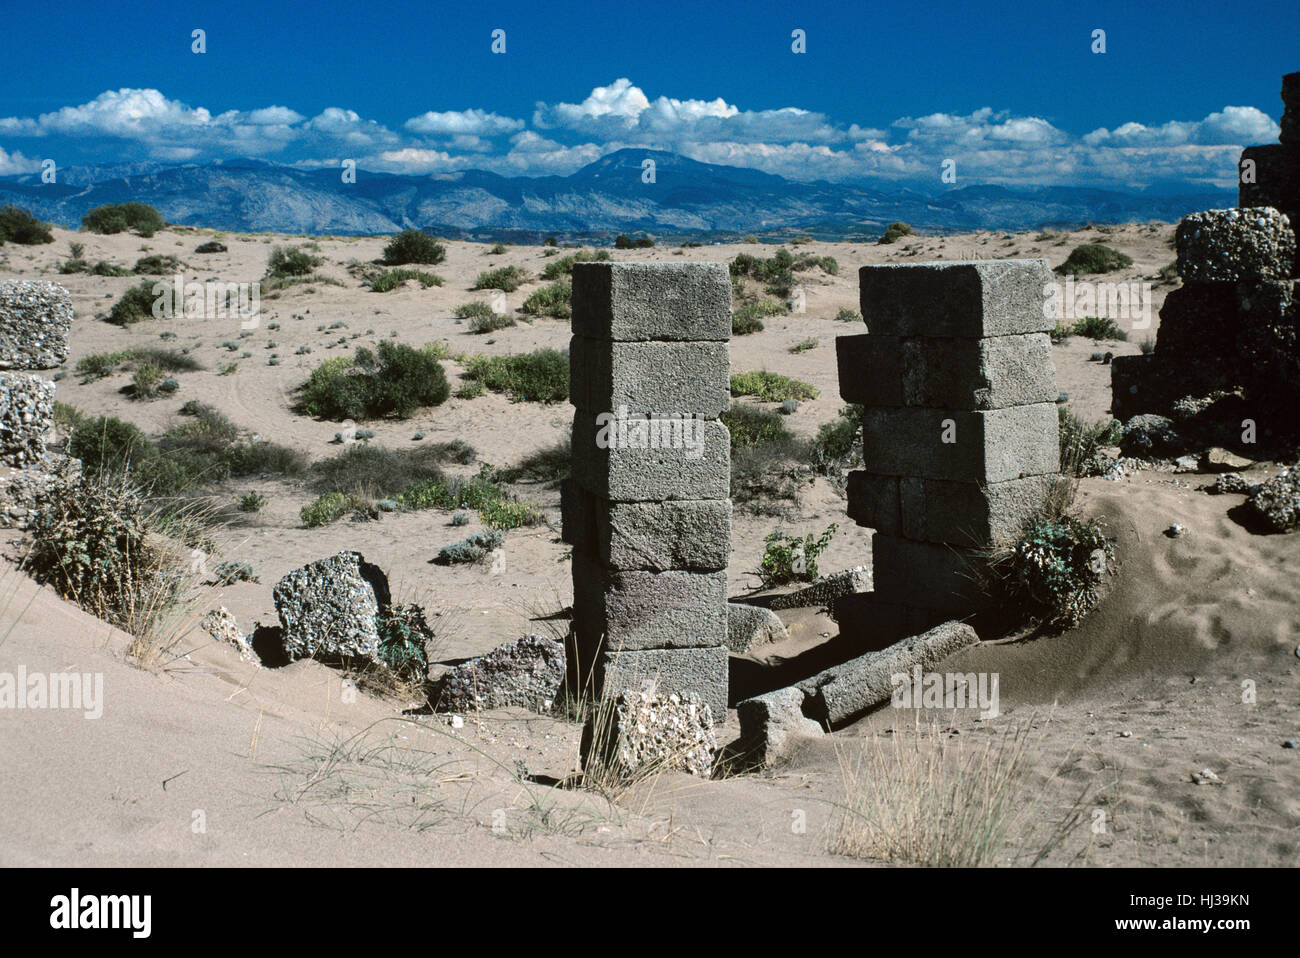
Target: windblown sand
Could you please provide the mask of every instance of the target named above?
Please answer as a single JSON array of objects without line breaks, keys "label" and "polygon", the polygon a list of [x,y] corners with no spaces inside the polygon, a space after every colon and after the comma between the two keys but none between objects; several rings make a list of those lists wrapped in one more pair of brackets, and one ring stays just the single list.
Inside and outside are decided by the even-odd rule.
[{"label": "windblown sand", "polygon": [[[1079,504],[1119,538],[1120,567],[1102,604],[1080,627],[1058,636],[985,644],[943,665],[944,670],[1000,674],[1000,717],[885,710],[804,748],[774,771],[704,783],[670,773],[611,804],[588,792],[547,786],[574,770],[580,727],[513,709],[469,716],[461,729],[437,715],[402,715],[409,703],[362,692],[349,701],[337,671],[311,661],[261,670],[191,627],[182,659],[149,671],[126,660],[127,637],[50,594],[13,569],[22,539],[8,535],[9,573],[0,585],[0,671],[103,673],[104,716],[55,711],[0,711],[6,765],[0,796],[9,823],[0,850],[3,864],[723,864],[854,864],[830,851],[844,798],[843,759],[936,722],[940,737],[976,749],[1014,729],[1031,729],[1024,831],[1036,835],[1073,810],[1084,819],[1047,862],[1119,865],[1293,864],[1300,844],[1300,753],[1282,744],[1300,737],[1300,538],[1250,534],[1227,515],[1243,497],[1206,495],[1207,475],[1143,471],[1117,481],[1083,480]],[[347,262],[376,260],[384,239],[317,238],[323,273],[344,284],[295,286],[262,301],[261,326],[232,354],[219,344],[239,338],[238,320],[178,319],[119,328],[99,319],[137,279],[56,275],[71,240],[86,244],[85,258],[129,266],[148,252],[179,255],[190,280],[250,281],[262,277],[271,246],[305,238],[224,234],[228,254],[194,255],[210,231],[167,231],[148,239],[57,231],[52,246],[0,248],[0,278],[51,278],[71,289],[76,312],[69,369],[83,356],[140,345],[188,346],[205,370],[180,374],[177,394],[145,403],[124,396],[128,373],[84,384],[73,374],[59,380],[58,399],[88,414],[113,414],[160,435],[189,398],[213,405],[246,431],[321,459],[337,454],[336,425],[293,413],[292,390],[323,360],[396,333],[399,343],[445,342],[453,353],[503,354],[568,345],[568,322],[544,318],[479,337],[452,318],[454,306],[489,294],[469,290],[481,270],[514,263],[536,276],[547,261],[539,249],[449,242],[443,287],[371,293],[346,271]],[[525,634],[564,624],[541,620],[570,602],[568,548],[559,540],[557,491],[519,486],[553,521],[508,533],[505,570],[429,565],[438,548],[481,527],[451,528],[447,511],[431,510],[306,530],[297,515],[313,493],[270,480],[232,482],[221,496],[260,491],[267,508],[219,531],[221,557],[250,563],[261,581],[207,589],[201,609],[227,606],[245,629],[277,622],[270,589],[291,568],[351,548],[387,571],[396,600],[421,602],[439,634],[437,661],[450,664]],[[767,369],[812,383],[821,393],[787,419],[792,430],[808,437],[840,410],[833,338],[863,329],[834,319],[841,308],[858,309],[856,267],[867,263],[1042,256],[1055,266],[1080,242],[1103,242],[1133,256],[1134,266],[1105,280],[1152,283],[1157,309],[1171,286],[1156,275],[1173,260],[1170,225],[1053,234],[977,234],[912,238],[891,246],[812,243],[798,249],[837,258],[840,274],[802,273],[807,312],[765,320],[766,331],[732,340],[732,372]],[[572,423],[568,404],[513,403],[492,393],[423,411],[408,421],[368,423],[384,447],[463,439],[491,464],[506,466],[565,437]],[[816,479],[788,519],[737,513],[729,578],[732,597],[756,591],[764,536],[779,526],[801,534],[840,525],[820,564],[823,572],[870,562],[870,533],[847,520],[844,500],[829,481]],[[1109,409],[1109,370],[1093,353],[1134,354],[1159,319],[1121,343],[1074,338],[1053,349],[1059,385],[1081,419],[1102,420]],[[761,683],[766,670],[837,634],[823,610],[783,612],[793,640],[733,662],[733,671]],[[770,256],[771,248],[736,245],[614,252],[615,259],[728,261],[742,251]],[[1264,478],[1278,465],[1260,462],[1246,474]],[[1193,775],[1209,768],[1219,781],[1195,785]],[[1175,521],[1189,530],[1179,539],[1163,535]],[[512,310],[537,284],[508,295]],[[736,737],[734,711],[718,737]],[[812,337],[818,346],[795,354],[789,348]],[[326,344],[356,332],[347,349]],[[266,365],[271,340],[282,364]]]}]

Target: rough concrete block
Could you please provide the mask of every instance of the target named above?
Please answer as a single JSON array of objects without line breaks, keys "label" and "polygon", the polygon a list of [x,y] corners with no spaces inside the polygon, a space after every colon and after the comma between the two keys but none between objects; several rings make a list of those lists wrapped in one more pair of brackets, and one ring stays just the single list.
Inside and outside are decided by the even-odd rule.
[{"label": "rough concrete block", "polygon": [[942,340],[919,338],[902,340],[903,402],[909,406],[967,409],[992,409],[1043,402],[1055,402],[1058,395],[1050,338],[1045,332],[1013,336],[1001,336],[979,340]]},{"label": "rough concrete block", "polygon": [[863,652],[883,649],[903,638],[925,632],[947,617],[941,612],[890,601],[881,593],[875,591],[839,597],[832,606],[832,618],[838,623],[840,635],[851,638],[856,648]]},{"label": "rough concrete block", "polygon": [[575,547],[587,554],[594,552],[594,530],[586,501],[587,494],[572,477],[566,477],[560,482],[561,506],[561,537],[564,542]]},{"label": "rough concrete block", "polygon": [[859,270],[861,311],[870,333],[891,336],[924,336],[976,338],[1052,331],[1056,321],[1046,311],[1047,289],[1054,279],[1044,259],[1013,260],[864,266]]},{"label": "rough concrete block", "polygon": [[840,395],[845,401],[870,406],[904,406],[901,340],[897,337],[869,334],[836,337],[836,352]]},{"label": "rough concrete block", "polygon": [[886,534],[897,535],[902,533],[902,517],[899,485],[900,479],[895,476],[879,476],[860,470],[849,472],[847,480],[847,513],[858,525],[865,526]]},{"label": "rough concrete block", "polygon": [[903,605],[942,611],[955,617],[968,615],[989,607],[990,601],[982,587],[981,578],[986,558],[981,551],[876,534],[871,539],[876,591],[883,597]]},{"label": "rough concrete block", "polygon": [[1228,356],[1234,354],[1238,328],[1238,303],[1235,286],[1227,283],[1195,282],[1170,291],[1160,311],[1160,323],[1156,338],[1156,352],[1163,360],[1194,361],[1207,355]]},{"label": "rough concrete block", "polygon": [[736,747],[748,766],[767,767],[788,753],[799,739],[820,738],[825,734],[820,724],[804,715],[802,710],[806,696],[802,689],[789,687],[741,701],[737,706],[740,734]]},{"label": "rough concrete block", "polygon": [[604,652],[597,660],[595,682],[600,694],[615,694],[624,689],[640,689],[645,681],[653,681],[660,695],[695,693],[709,707],[715,724],[722,724],[727,716],[729,652],[724,644],[712,647],[700,648],[630,650]]},{"label": "rough concrete block", "polygon": [[671,341],[729,341],[731,334],[731,286],[728,265],[720,263],[604,263],[575,263],[572,279],[573,333],[586,337],[627,342],[660,340]]},{"label": "rough concrete block", "polygon": [[1248,147],[1242,152],[1239,164],[1239,208],[1272,207],[1288,215],[1293,231],[1300,228],[1297,218],[1300,207],[1300,149],[1274,144]]},{"label": "rough concrete block", "polygon": [[1284,105],[1284,111],[1280,123],[1280,129],[1279,142],[1294,148],[1300,147],[1300,71],[1283,75],[1281,95]]},{"label": "rough concrete block", "polygon": [[697,416],[710,419],[717,418],[729,405],[729,344],[724,342],[617,342],[573,336],[570,348],[570,395],[572,404],[578,408],[601,411],[616,411],[623,407],[633,414],[666,416]]},{"label": "rough concrete block", "polygon": [[1236,291],[1240,329],[1238,348],[1243,373],[1241,380],[1250,385],[1261,395],[1279,396],[1279,390],[1300,390],[1300,281],[1287,279],[1237,284]]},{"label": "rough concrete block", "polygon": [[285,652],[291,660],[311,656],[333,659],[359,658],[378,659],[379,638],[376,617],[390,602],[390,593],[386,578],[378,567],[365,561],[361,553],[346,551],[308,564],[285,575],[273,588],[273,597],[282,628],[282,641]]},{"label": "rough concrete block", "polygon": [[729,601],[727,606],[728,616],[728,647],[732,653],[743,655],[755,647],[789,640],[789,635],[779,617],[768,608]]},{"label": "rough concrete block", "polygon": [[585,728],[580,748],[584,767],[593,757],[593,753],[608,767],[627,777],[669,770],[677,770],[703,777],[711,775],[718,745],[713,728],[716,723],[709,706],[697,693],[661,693],[653,686],[608,690],[613,706],[590,716]]},{"label": "rough concrete block", "polygon": [[45,436],[53,426],[53,415],[55,384],[34,374],[18,372],[0,373],[0,464],[21,467],[30,466],[41,460],[45,453]]},{"label": "rough concrete block", "polygon": [[821,578],[807,587],[792,592],[774,596],[770,602],[770,607],[775,610],[821,606],[828,606],[840,596],[869,591],[872,587],[872,570],[870,566],[857,566]]},{"label": "rough concrete block", "polygon": [[672,500],[661,502],[618,503],[593,498],[596,556],[612,569],[660,571],[674,570],[709,571],[726,570],[730,556],[730,525],[732,509],[730,500]]},{"label": "rough concrete block", "polygon": [[1059,472],[1058,415],[1054,403],[1041,403],[986,411],[970,411],[914,408],[868,408],[864,415],[864,464],[867,472],[878,475],[894,475],[989,483]]},{"label": "rough concrete block", "polygon": [[74,313],[69,292],[62,285],[41,281],[0,281],[0,369],[52,369],[66,361],[69,349],[69,335]]},{"label": "rough concrete block", "polygon": [[730,490],[730,438],[726,426],[715,420],[614,419],[610,414],[577,410],[574,415],[572,470],[574,478],[586,490],[612,501],[629,502],[687,499],[726,499]]},{"label": "rough concrete block", "polygon": [[1219,387],[1192,380],[1188,377],[1186,369],[1176,362],[1164,363],[1157,348],[1156,354],[1119,357],[1113,358],[1111,373],[1111,413],[1114,418],[1125,421],[1138,414],[1167,412],[1173,401],[1186,395],[1204,395]]},{"label": "rough concrete block", "polygon": [[1180,275],[1186,282],[1230,282],[1287,278],[1292,275],[1296,254],[1296,236],[1286,215],[1271,207],[1251,207],[1240,209],[1215,210],[1193,213],[1181,220],[1176,231],[1177,262]]},{"label": "rough concrete block", "polygon": [[686,648],[724,645],[728,639],[726,572],[699,573],[673,570],[662,572],[608,570],[597,561],[576,555],[573,559],[574,627],[581,649],[633,650],[656,648]]},{"label": "rough concrete block", "polygon": [[[1044,475],[984,484],[917,478],[899,479],[903,537],[919,541],[950,544],[973,548],[991,548],[1015,542],[1027,522],[1040,513],[1059,477],[1055,475]],[[880,533],[891,534],[888,530],[878,529]]]},{"label": "rough concrete block", "polygon": [[826,726],[838,726],[856,717],[866,710],[889,700],[894,687],[892,676],[911,672],[917,665],[927,671],[944,659],[978,642],[976,632],[967,625],[956,622],[945,622],[920,635],[908,637],[881,651],[871,652],[825,671],[796,685],[807,695],[803,711]]}]

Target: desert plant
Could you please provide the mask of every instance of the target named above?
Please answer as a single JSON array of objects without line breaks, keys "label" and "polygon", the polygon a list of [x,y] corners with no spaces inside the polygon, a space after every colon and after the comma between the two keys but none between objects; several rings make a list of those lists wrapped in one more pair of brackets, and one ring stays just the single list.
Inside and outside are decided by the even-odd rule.
[{"label": "desert plant", "polygon": [[132,230],[142,237],[150,237],[166,226],[162,217],[156,209],[146,204],[135,202],[103,205],[90,210],[82,219],[82,227],[93,233],[112,234]]},{"label": "desert plant", "polygon": [[1101,422],[1090,424],[1085,423],[1068,410],[1067,406],[1061,405],[1058,409],[1060,468],[1062,475],[1073,477],[1092,475],[1097,472],[1097,454],[1102,446],[1119,444],[1121,424],[1117,421]]},{"label": "desert plant", "polygon": [[22,245],[39,245],[54,242],[50,224],[43,222],[29,212],[11,204],[0,208],[0,243],[10,242]]},{"label": "desert plant", "polygon": [[517,266],[511,265],[481,272],[478,276],[472,290],[497,289],[506,292],[512,292],[518,289],[528,278],[527,273]]},{"label": "desert plant", "polygon": [[858,311],[848,308],[841,308],[834,318],[836,321],[852,323],[857,323],[862,321],[862,316]]},{"label": "desert plant", "polygon": [[859,461],[862,455],[860,450],[863,406],[851,403],[841,409],[836,420],[821,425],[812,445],[814,456],[819,465],[824,466],[849,460],[856,447]]},{"label": "desert plant", "polygon": [[527,297],[520,308],[522,312],[532,315],[547,315],[555,318],[566,319],[571,316],[571,285],[567,282],[557,282],[536,290]]},{"label": "desert plant", "polygon": [[574,265],[580,262],[592,262],[607,261],[611,260],[611,254],[606,250],[597,250],[592,252],[580,251],[560,257],[545,265],[540,277],[546,281],[554,281],[563,279],[571,276]]},{"label": "desert plant", "polygon": [[466,363],[466,376],[492,391],[506,393],[516,402],[530,401],[550,403],[566,401],[569,395],[569,362],[567,353],[545,348],[528,353],[499,356],[470,356]]},{"label": "desert plant", "polygon": [[401,286],[406,282],[412,280],[418,281],[423,289],[432,286],[442,286],[444,281],[440,276],[426,271],[402,268],[398,268],[381,273],[370,280],[369,284],[372,291],[377,292],[388,292]]},{"label": "desert plant", "polygon": [[150,319],[163,318],[164,312],[161,308],[155,314],[155,305],[160,298],[154,294],[155,281],[147,280],[127,290],[110,311],[106,321],[121,326],[126,326]]},{"label": "desert plant", "polygon": [[303,248],[294,247],[274,246],[268,258],[267,275],[276,278],[308,276],[323,261]]},{"label": "desert plant", "polygon": [[324,361],[298,389],[298,410],[304,414],[338,421],[345,419],[372,419],[389,415],[407,419],[418,408],[440,405],[450,395],[450,385],[435,352],[381,340],[376,352],[360,347],[353,357],[337,357]]},{"label": "desert plant", "polygon": [[1128,255],[1101,244],[1083,244],[1072,250],[1065,262],[1054,269],[1059,274],[1100,274],[1131,266],[1133,261]]},{"label": "desert plant", "polygon": [[468,331],[472,334],[484,334],[515,326],[516,322],[513,316],[506,314],[498,314],[489,308],[486,313],[475,315],[468,324]]},{"label": "desert plant", "polygon": [[257,492],[249,492],[240,497],[238,501],[238,506],[241,512],[250,513],[255,513],[260,511],[267,505],[267,500],[265,496]]},{"label": "desert plant", "polygon": [[401,265],[410,264],[435,265],[444,261],[446,253],[445,247],[437,242],[436,238],[418,229],[406,229],[394,236],[386,245],[383,252],[383,262],[388,265]]},{"label": "desert plant", "polygon": [[426,645],[435,637],[419,605],[409,604],[389,607],[376,617],[376,625],[379,636],[378,654],[381,661],[399,677],[409,682],[422,683],[427,679],[429,663]]},{"label": "desert plant", "polygon": [[1072,334],[1096,340],[1127,341],[1127,334],[1119,328],[1113,319],[1090,316],[1077,320],[1071,329]]},{"label": "desert plant", "polygon": [[160,368],[151,363],[145,363],[136,370],[132,383],[132,397],[136,399],[150,399],[155,397],[159,394],[161,385],[164,379],[164,373]]},{"label": "desert plant", "polygon": [[1114,562],[1114,541],[1105,535],[1098,520],[1083,520],[1069,516],[1059,516],[1034,522],[1013,546],[995,556],[990,564],[995,587],[1006,595],[1010,604],[1052,628],[1068,628],[1076,625],[1099,600],[1099,588]]},{"label": "desert plant", "polygon": [[816,338],[810,337],[799,342],[793,345],[789,348],[789,352],[793,354],[799,354],[817,348],[819,342]]},{"label": "desert plant", "polygon": [[170,255],[153,254],[137,260],[132,271],[138,275],[168,275],[173,274],[182,269],[183,265],[177,257]]},{"label": "desert plant", "polygon": [[791,399],[802,400],[815,399],[819,394],[818,390],[804,382],[775,373],[765,371],[735,374],[730,377],[730,392],[732,396],[754,396],[765,402],[780,402]]},{"label": "desert plant", "polygon": [[504,536],[499,530],[491,529],[483,532],[475,533],[459,541],[443,547],[434,558],[433,563],[441,565],[465,564],[481,562],[504,543]]},{"label": "desert plant", "polygon": [[877,242],[880,244],[892,244],[904,236],[911,235],[913,231],[907,223],[899,221],[890,224]]},{"label": "desert plant", "polygon": [[366,505],[366,500],[358,495],[333,492],[324,494],[302,508],[300,517],[305,527],[312,528],[330,524],[348,512],[361,508]]},{"label": "desert plant", "polygon": [[790,439],[790,434],[782,417],[774,412],[747,405],[734,405],[720,415],[721,420],[730,432],[730,443],[733,453],[737,450],[776,440]]},{"label": "desert plant", "polygon": [[796,581],[815,581],[818,577],[817,557],[826,549],[839,527],[832,522],[819,538],[810,533],[803,537],[793,536],[777,530],[765,537],[765,549],[758,573],[766,588]]}]

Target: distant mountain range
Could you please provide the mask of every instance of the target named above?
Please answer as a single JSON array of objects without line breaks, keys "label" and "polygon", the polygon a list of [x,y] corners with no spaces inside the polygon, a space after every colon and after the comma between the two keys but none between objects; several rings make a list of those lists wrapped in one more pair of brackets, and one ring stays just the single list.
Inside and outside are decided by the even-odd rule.
[{"label": "distant mountain range", "polygon": [[[74,228],[89,209],[107,203],[138,201],[155,206],[169,222],[231,231],[324,234],[383,234],[414,226],[452,238],[535,241],[550,234],[569,239],[606,239],[616,233],[646,234],[666,240],[735,238],[747,234],[779,237],[802,233],[824,239],[868,240],[877,237],[888,223],[901,220],[924,232],[1066,228],[1089,223],[1175,221],[1191,211],[1236,205],[1233,191],[1188,192],[1176,195],[1059,187],[1014,190],[999,186],[969,186],[930,197],[907,189],[886,190],[824,182],[801,183],[755,170],[704,163],[663,151],[624,149],[607,155],[566,177],[506,177],[483,171],[417,176],[358,171],[355,184],[343,183],[338,168],[307,170],[248,159],[201,165],[141,163],[60,169],[57,184],[42,184],[38,174],[0,177],[0,204],[15,203],[54,223]],[[643,161],[655,160],[654,183],[643,182]]]}]

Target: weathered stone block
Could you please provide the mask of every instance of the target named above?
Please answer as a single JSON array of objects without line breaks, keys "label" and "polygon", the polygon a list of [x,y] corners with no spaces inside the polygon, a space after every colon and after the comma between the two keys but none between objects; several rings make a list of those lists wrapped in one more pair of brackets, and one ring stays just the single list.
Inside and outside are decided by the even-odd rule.
[{"label": "weathered stone block", "polygon": [[438,711],[462,712],[508,707],[521,707],[544,714],[552,708],[566,674],[566,655],[563,643],[546,636],[531,634],[497,647],[490,652],[456,666],[439,678],[431,700]]},{"label": "weathered stone block", "polygon": [[978,340],[942,340],[919,338],[902,340],[903,399],[906,405],[913,406],[964,409],[992,409],[1043,402],[1055,402],[1058,394],[1049,336],[1043,333],[1014,336],[1002,336]]},{"label": "weathered stone block", "polygon": [[731,286],[728,265],[719,263],[604,263],[575,263],[572,277],[573,333],[586,337],[627,342],[660,340],[671,341],[729,341],[731,334]]},{"label": "weathered stone block", "polygon": [[731,500],[672,500],[661,502],[617,503],[595,498],[592,502],[597,557],[612,569],[660,571],[674,570],[707,571],[726,570],[730,556]]},{"label": "weathered stone block", "polygon": [[45,451],[45,436],[53,426],[53,415],[55,384],[34,374],[17,372],[0,373],[0,462],[7,465],[22,467],[33,465],[43,458]]},{"label": "weathered stone block", "polygon": [[895,475],[989,483],[1059,472],[1058,413],[1051,402],[982,411],[969,411],[913,408],[868,408],[864,415],[864,463],[867,472],[878,475]]},{"label": "weathered stone block", "polygon": [[1280,125],[1281,129],[1279,137],[1279,142],[1293,148],[1300,147],[1300,72],[1285,74],[1282,79],[1281,97],[1284,103],[1284,110]]},{"label": "weathered stone block", "polygon": [[927,671],[944,659],[979,642],[975,631],[967,625],[956,622],[945,622],[920,635],[906,638],[881,651],[871,652],[825,671],[797,684],[806,694],[804,712],[825,725],[836,726],[856,717],[866,710],[889,700],[894,687],[893,675],[908,673],[917,666]]},{"label": "weathered stone block", "polygon": [[1156,339],[1156,351],[1163,361],[1175,360],[1188,362],[1197,361],[1207,356],[1228,357],[1234,353],[1239,326],[1238,317],[1238,301],[1234,284],[1195,282],[1170,291],[1160,311],[1160,322]]},{"label": "weathered stone block", "polygon": [[69,292],[62,286],[50,281],[0,281],[0,369],[52,369],[66,361],[69,349],[69,335],[74,313]]},{"label": "weathered stone block", "polygon": [[1055,322],[1046,309],[1047,289],[1054,280],[1044,259],[863,266],[859,271],[861,312],[871,333],[892,336],[924,336],[975,338],[1045,332],[1054,328]]},{"label": "weathered stone block", "polygon": [[740,734],[736,747],[745,762],[754,766],[768,766],[788,753],[800,739],[821,738],[825,734],[820,724],[804,715],[802,709],[806,696],[802,689],[789,687],[741,701],[737,706]]},{"label": "weathered stone block", "polygon": [[771,610],[763,607],[734,602],[729,602],[727,606],[728,616],[728,646],[731,652],[741,656],[757,646],[787,641],[789,636],[780,618]]},{"label": "weathered stone block", "polygon": [[729,405],[729,345],[724,342],[617,342],[573,336],[570,348],[570,395],[572,404],[578,408],[601,411],[617,411],[622,407],[632,414],[666,416],[697,416],[710,419],[717,418]]},{"label": "weathered stone block", "polygon": [[560,482],[561,504],[561,537],[563,542],[576,547],[581,551],[589,554],[594,552],[594,528],[587,502],[588,495],[570,475]]},{"label": "weathered stone block", "polygon": [[388,584],[382,572],[356,552],[343,552],[306,565],[287,574],[273,588],[273,597],[282,628],[282,642],[290,660],[310,656],[332,659],[359,657],[377,659],[379,638],[375,616],[391,602]]},{"label": "weathered stone block", "polygon": [[727,578],[725,572],[700,573],[674,570],[661,572],[615,570],[604,568],[600,562],[575,555],[573,561],[574,607],[574,627],[581,649],[634,650],[654,648],[685,648],[725,645],[727,638]]},{"label": "weathered stone block", "polygon": [[728,651],[725,645],[720,644],[714,647],[696,648],[630,650],[604,652],[597,660],[595,674],[596,687],[600,694],[615,694],[624,689],[640,689],[645,681],[652,681],[661,695],[694,693],[708,706],[715,724],[722,724],[726,719],[728,699]]},{"label": "weathered stone block", "polygon": [[886,534],[896,535],[902,533],[902,517],[899,485],[900,479],[895,476],[877,476],[862,470],[856,470],[849,473],[847,480],[847,513],[856,523]]},{"label": "weathered stone block", "polygon": [[726,426],[715,420],[616,419],[609,414],[577,410],[574,417],[572,475],[584,489],[612,501],[627,502],[687,499],[726,499],[730,489],[730,438]]},{"label": "weathered stone block", "polygon": [[958,548],[949,545],[915,541],[876,533],[871,540],[876,590],[882,597],[902,605],[938,610],[957,616],[967,615],[988,607],[989,601],[983,590],[982,576],[987,556],[979,550]]},{"label": "weathered stone block", "polygon": [[595,758],[628,778],[677,769],[703,778],[711,775],[718,745],[713,729],[716,723],[709,705],[695,692],[662,693],[653,685],[642,688],[608,689],[613,705],[592,716],[584,729],[581,750],[584,767]]},{"label": "weathered stone block", "polygon": [[836,352],[840,395],[845,401],[870,406],[904,406],[901,340],[897,337],[869,334],[836,337]]},{"label": "weathered stone block", "polygon": [[829,606],[838,598],[845,595],[869,591],[872,587],[872,568],[864,565],[844,570],[822,577],[807,587],[775,596],[769,601],[772,609],[787,609],[820,606]]},{"label": "weathered stone block", "polygon": [[1241,325],[1238,348],[1243,372],[1242,380],[1263,395],[1278,396],[1280,390],[1300,390],[1300,281],[1288,279],[1237,284],[1236,291]]},{"label": "weathered stone block", "polygon": [[[985,484],[917,478],[899,479],[903,537],[919,541],[950,544],[974,548],[991,548],[1015,542],[1026,524],[1040,513],[1059,477],[1055,475],[1042,475]],[[888,534],[888,530],[876,530]]]},{"label": "weathered stone block", "polygon": [[1273,207],[1251,207],[1240,209],[1215,210],[1193,213],[1181,220],[1176,231],[1178,273],[1188,282],[1235,282],[1244,280],[1281,279],[1290,277],[1295,264],[1296,238],[1289,219]]},{"label": "weathered stone block", "polygon": [[1242,152],[1239,164],[1239,208],[1271,207],[1289,215],[1293,231],[1300,227],[1296,215],[1300,210],[1300,150],[1283,145],[1272,144],[1248,147]]}]

